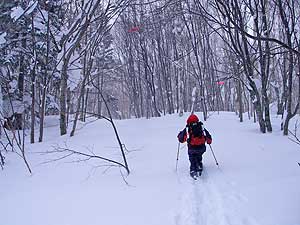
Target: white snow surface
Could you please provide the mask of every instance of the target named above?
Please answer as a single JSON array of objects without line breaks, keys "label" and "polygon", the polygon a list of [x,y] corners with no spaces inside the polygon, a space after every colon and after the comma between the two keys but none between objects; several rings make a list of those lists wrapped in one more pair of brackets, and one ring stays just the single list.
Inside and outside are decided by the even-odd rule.
[{"label": "white snow surface", "polygon": [[10,15],[13,20],[17,20],[24,14],[24,10],[21,6],[17,6],[13,8],[12,9],[11,13]]},{"label": "white snow surface", "polygon": [[27,145],[28,158],[34,173],[29,176],[21,160],[14,154],[7,155],[7,163],[4,170],[0,172],[0,198],[1,224],[6,225],[161,225],[300,225],[300,166],[300,147],[281,134],[280,127],[280,118],[272,117],[274,133],[268,134],[261,134],[256,124],[251,121],[240,122],[234,113],[223,113],[211,115],[205,125],[212,135],[213,139],[212,147],[219,162],[219,168],[216,165],[208,146],[204,157],[204,172],[196,182],[189,177],[189,163],[185,144],[181,144],[177,172],[175,170],[178,143],[176,136],[184,127],[188,113],[181,117],[173,115],[149,119],[135,119],[116,121],[121,140],[130,152],[127,155],[131,173],[126,179],[128,186],[123,180],[118,167],[98,167],[108,165],[100,160],[81,162],[74,162],[78,157],[48,164],[41,163],[57,157],[52,155],[41,155],[37,153],[52,150],[55,145],[65,146],[84,152],[88,148],[96,154],[116,160],[122,160],[113,131],[104,119],[84,124],[80,123],[74,137],[64,136],[59,138],[58,119],[51,117],[46,118],[45,142]]},{"label": "white snow surface", "polygon": [[7,34],[5,31],[4,33],[0,34],[0,45],[7,43],[6,42],[5,36],[6,38]]}]

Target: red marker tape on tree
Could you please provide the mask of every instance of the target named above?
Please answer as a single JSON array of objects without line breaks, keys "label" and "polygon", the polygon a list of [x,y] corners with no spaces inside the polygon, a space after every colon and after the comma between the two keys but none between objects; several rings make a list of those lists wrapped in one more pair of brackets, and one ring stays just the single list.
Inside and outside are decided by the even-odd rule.
[{"label": "red marker tape on tree", "polygon": [[140,29],[137,25],[136,27],[133,27],[127,31],[130,33],[139,31],[139,29]]}]

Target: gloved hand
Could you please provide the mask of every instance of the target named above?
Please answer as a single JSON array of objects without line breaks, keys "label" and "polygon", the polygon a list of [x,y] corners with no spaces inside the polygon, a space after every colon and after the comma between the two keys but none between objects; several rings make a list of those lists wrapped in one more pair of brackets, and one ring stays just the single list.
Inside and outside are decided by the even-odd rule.
[{"label": "gloved hand", "polygon": [[179,142],[184,143],[186,138],[186,129],[183,129],[182,132],[181,130],[177,136]]},{"label": "gloved hand", "polygon": [[209,132],[204,128],[205,133],[205,137],[207,144],[211,144],[212,142],[212,138]]}]

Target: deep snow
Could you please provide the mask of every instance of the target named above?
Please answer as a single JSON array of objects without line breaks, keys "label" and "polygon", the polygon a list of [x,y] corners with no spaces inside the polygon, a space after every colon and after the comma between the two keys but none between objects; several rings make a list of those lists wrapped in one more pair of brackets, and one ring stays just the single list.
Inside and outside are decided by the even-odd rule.
[{"label": "deep snow", "polygon": [[204,173],[198,181],[192,181],[188,174],[189,165],[186,146],[181,143],[177,172],[175,171],[177,147],[177,133],[184,127],[187,114],[182,117],[170,115],[159,118],[116,121],[121,139],[129,151],[127,155],[131,173],[126,179],[129,185],[125,184],[118,168],[98,167],[106,164],[99,160],[83,162],[74,162],[77,158],[68,159],[48,164],[43,163],[56,157],[56,155],[42,155],[38,153],[53,149],[56,144],[82,151],[91,150],[100,155],[121,161],[121,155],[110,125],[104,119],[80,125],[74,137],[59,137],[56,118],[48,117],[45,143],[28,144],[28,155],[34,174],[29,176],[21,160],[15,154],[10,154],[4,170],[0,172],[0,225],[126,225],[272,225],[300,225],[300,166],[300,147],[282,135],[279,125],[281,119],[272,117],[274,133],[270,134],[260,134],[257,125],[251,121],[239,122],[235,114],[223,112],[219,114],[214,113],[205,124],[213,138],[212,146],[220,165],[216,166],[209,147],[204,155]]}]

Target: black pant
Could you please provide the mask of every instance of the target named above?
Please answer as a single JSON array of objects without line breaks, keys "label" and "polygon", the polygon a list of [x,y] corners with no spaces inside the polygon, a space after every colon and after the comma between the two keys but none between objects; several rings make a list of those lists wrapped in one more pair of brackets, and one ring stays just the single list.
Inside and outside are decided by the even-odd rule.
[{"label": "black pant", "polygon": [[189,153],[190,167],[190,172],[197,172],[203,169],[202,158],[202,156],[203,152],[198,152],[196,153]]}]

